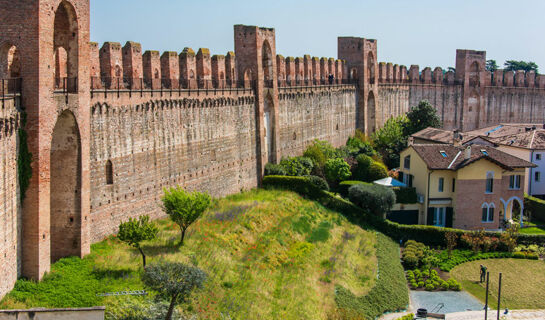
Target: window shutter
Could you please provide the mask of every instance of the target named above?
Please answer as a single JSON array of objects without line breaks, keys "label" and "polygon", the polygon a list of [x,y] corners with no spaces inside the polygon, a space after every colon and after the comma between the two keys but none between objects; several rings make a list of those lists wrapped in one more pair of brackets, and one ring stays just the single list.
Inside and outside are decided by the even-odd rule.
[{"label": "window shutter", "polygon": [[427,221],[427,225],[434,225],[434,208],[428,208]]},{"label": "window shutter", "polygon": [[404,182],[404,173],[401,171],[399,171],[398,174],[398,179],[400,182]]},{"label": "window shutter", "polygon": [[447,207],[446,210],[446,222],[445,226],[449,228],[452,228],[453,226],[453,208],[451,207]]},{"label": "window shutter", "polygon": [[409,183],[408,185],[409,187],[413,187],[413,180],[414,176],[413,175],[409,175]]}]

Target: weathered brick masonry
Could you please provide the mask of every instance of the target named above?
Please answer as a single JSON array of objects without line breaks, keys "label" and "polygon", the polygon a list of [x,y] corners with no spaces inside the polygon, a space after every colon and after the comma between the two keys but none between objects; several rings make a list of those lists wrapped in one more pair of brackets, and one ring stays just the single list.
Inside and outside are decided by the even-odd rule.
[{"label": "weathered brick masonry", "polygon": [[[179,184],[188,189],[207,191],[217,197],[258,186],[266,163],[279,161],[282,157],[298,155],[315,139],[327,140],[339,147],[358,128],[370,134],[390,117],[404,113],[421,99],[428,99],[436,106],[448,128],[470,129],[498,122],[544,121],[545,76],[496,72],[493,76],[484,71],[485,52],[458,50],[455,73],[426,68],[420,73],[417,66],[406,67],[377,62],[377,40],[342,36],[338,40],[338,59],[311,57],[284,57],[276,53],[275,29],[238,25],[234,27],[234,50],[224,55],[212,55],[208,49],[185,48],[180,52],[143,51],[138,42],[96,44],[89,41],[89,0],[0,0],[0,70],[2,107],[0,115],[0,228],[0,297],[7,292],[19,276],[40,279],[54,261],[65,256],[83,256],[89,252],[91,244],[114,232],[122,221],[145,214],[160,218],[159,200],[163,188]],[[20,138],[17,133],[23,110],[27,115],[28,148],[33,155],[30,185],[21,204],[17,164]],[[22,89],[13,83],[22,83]]]}]

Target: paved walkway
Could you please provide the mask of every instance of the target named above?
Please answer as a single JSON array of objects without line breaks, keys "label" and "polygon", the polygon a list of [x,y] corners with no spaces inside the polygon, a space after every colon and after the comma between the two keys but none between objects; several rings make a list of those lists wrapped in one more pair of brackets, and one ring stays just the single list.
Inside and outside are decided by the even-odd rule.
[{"label": "paved walkway", "polygon": [[[505,320],[545,320],[545,310],[511,310],[508,315],[504,315],[502,310],[500,313],[500,319]],[[467,311],[463,312],[452,313],[446,314],[446,320],[484,320],[484,311]],[[404,315],[411,313],[412,312],[403,312],[399,313],[393,313],[381,316],[380,320],[395,320]],[[497,316],[496,311],[489,310],[488,315],[488,320],[496,320]],[[427,319],[431,320],[434,318],[429,318]]]}]

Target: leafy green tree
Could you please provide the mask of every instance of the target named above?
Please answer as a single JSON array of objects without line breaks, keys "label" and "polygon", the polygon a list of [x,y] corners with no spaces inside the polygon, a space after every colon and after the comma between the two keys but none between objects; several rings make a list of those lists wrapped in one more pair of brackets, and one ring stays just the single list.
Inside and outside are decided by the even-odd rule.
[{"label": "leafy green tree", "polygon": [[399,154],[407,145],[407,137],[404,133],[404,129],[408,121],[407,117],[402,115],[402,116],[391,118],[387,120],[383,127],[376,131],[373,135],[373,143],[377,151],[381,156],[386,165],[390,168],[394,168],[399,167]]},{"label": "leafy green tree", "polygon": [[152,240],[156,238],[158,233],[158,227],[152,222],[150,222],[149,216],[142,216],[137,219],[129,218],[129,221],[120,224],[119,226],[118,239],[138,249],[142,256],[143,262],[143,266],[146,267],[146,257],[144,252],[141,246],[141,241]]},{"label": "leafy green tree", "polygon": [[165,320],[171,320],[176,303],[181,303],[185,302],[195,288],[202,288],[207,276],[201,269],[178,262],[162,262],[164,263],[151,265],[145,268],[145,272],[142,276],[142,281],[146,287],[158,292],[160,297],[170,300],[169,308]]},{"label": "leafy green tree", "polygon": [[308,146],[306,150],[304,151],[303,156],[311,159],[316,167],[323,169],[327,160],[333,158],[337,157],[337,152],[333,146],[327,141],[318,140],[314,140],[312,144]]},{"label": "leafy green tree", "polygon": [[287,175],[286,172],[286,171],[283,166],[279,164],[267,163],[265,166],[264,174],[265,176],[272,175]]},{"label": "leafy green tree", "polygon": [[325,172],[326,178],[330,184],[336,184],[341,181],[347,180],[351,175],[350,167],[348,163],[344,159],[340,158],[336,158],[334,159],[330,159],[326,161],[325,168]]},{"label": "leafy green tree", "polygon": [[486,61],[486,70],[493,72],[499,69],[499,68],[496,61],[491,59]]},{"label": "leafy green tree", "polygon": [[356,157],[356,160],[357,164],[355,167],[353,171],[353,177],[355,180],[362,181],[369,181],[368,176],[369,167],[373,161],[373,159],[369,156],[365,154],[361,154]]},{"label": "leafy green tree", "polygon": [[509,71],[513,71],[522,70],[526,72],[531,71],[535,71],[537,75],[538,71],[538,65],[535,63],[530,61],[530,62],[511,60],[507,60],[504,65],[505,66],[504,70]]},{"label": "leafy green tree", "polygon": [[408,121],[404,125],[404,135],[408,137],[413,134],[428,127],[438,128],[442,126],[442,123],[437,113],[437,110],[426,100],[421,100],[418,105],[411,108],[407,114]]},{"label": "leafy green tree", "polygon": [[382,217],[389,211],[395,203],[396,199],[395,194],[391,189],[386,187],[372,184],[358,184],[350,187],[349,190],[349,199],[355,204],[359,206],[363,209],[377,216]]},{"label": "leafy green tree", "polygon": [[373,161],[370,165],[368,169],[368,174],[367,179],[371,182],[388,177],[388,171],[385,165],[377,161]]},{"label": "leafy green tree", "polygon": [[175,188],[165,189],[162,199],[163,206],[162,207],[165,213],[169,215],[174,222],[179,225],[181,232],[181,238],[180,245],[183,245],[186,230],[191,224],[197,220],[210,205],[211,201],[211,197],[207,193],[203,193],[196,191],[190,193],[185,191],[180,185]]},{"label": "leafy green tree", "polygon": [[305,157],[293,157],[289,158],[285,158],[281,160],[280,165],[285,169],[286,175],[291,176],[303,176],[310,175],[314,166],[312,159]]}]

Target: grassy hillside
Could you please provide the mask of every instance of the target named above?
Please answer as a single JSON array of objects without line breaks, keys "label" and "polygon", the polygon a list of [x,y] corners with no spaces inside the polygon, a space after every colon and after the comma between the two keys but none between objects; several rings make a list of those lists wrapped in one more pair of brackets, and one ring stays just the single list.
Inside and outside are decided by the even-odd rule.
[{"label": "grassy hillside", "polygon": [[[183,306],[190,313],[198,313],[202,319],[323,319],[336,317],[335,288],[344,287],[356,296],[365,296],[375,285],[377,267],[375,234],[350,224],[344,217],[294,193],[281,191],[254,190],[215,201],[210,210],[190,228],[183,247],[178,248],[179,228],[168,220],[160,220],[160,238],[145,245],[149,264],[162,259],[181,261],[194,264],[206,271],[210,278],[204,289],[197,293],[189,303]],[[140,257],[137,251],[121,243],[114,236],[92,246],[92,253],[84,259],[70,258],[58,261],[41,283],[19,280],[15,289],[0,302],[0,308],[39,307],[73,307],[105,304],[109,308],[132,302],[138,303],[150,298],[133,296],[113,297],[98,297],[96,293],[143,289],[139,276],[142,271]]]}]

